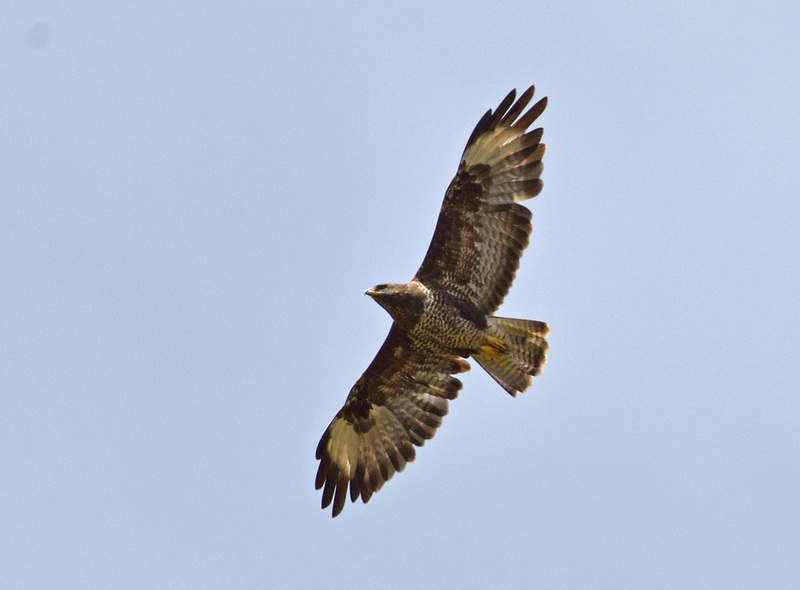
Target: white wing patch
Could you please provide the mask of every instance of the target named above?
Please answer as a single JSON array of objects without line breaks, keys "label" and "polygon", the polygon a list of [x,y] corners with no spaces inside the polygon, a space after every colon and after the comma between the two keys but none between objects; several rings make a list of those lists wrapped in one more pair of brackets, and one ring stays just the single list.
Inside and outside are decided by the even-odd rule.
[{"label": "white wing patch", "polygon": [[507,156],[514,153],[519,149],[512,141],[524,135],[525,130],[512,127],[502,127],[494,130],[481,136],[470,146],[466,149],[461,160],[468,166],[479,164],[486,164],[492,166]]},{"label": "white wing patch", "polygon": [[354,478],[358,461],[359,449],[359,437],[352,425],[343,419],[336,419],[330,427],[330,437],[328,441],[326,450],[332,461],[349,480]]}]

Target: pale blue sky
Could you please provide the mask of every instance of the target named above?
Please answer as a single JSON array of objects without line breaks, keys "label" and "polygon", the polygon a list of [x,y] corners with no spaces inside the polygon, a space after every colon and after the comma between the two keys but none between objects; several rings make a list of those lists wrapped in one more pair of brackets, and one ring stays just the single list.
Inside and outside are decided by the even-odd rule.
[{"label": "pale blue sky", "polygon": [[[595,3],[582,7],[562,2],[372,3],[117,3],[9,2],[0,18],[0,578],[8,588],[780,588],[800,580],[800,311],[800,78],[799,3]],[[443,195],[471,129],[512,88],[532,84],[551,101],[541,120],[547,145],[543,193],[531,203],[535,232],[502,315],[548,321],[552,329],[549,363],[530,391],[513,400],[475,365],[437,436],[366,505],[349,505],[333,520],[313,487],[316,441],[386,336],[391,318],[362,292],[377,282],[409,280],[423,258]]]}]

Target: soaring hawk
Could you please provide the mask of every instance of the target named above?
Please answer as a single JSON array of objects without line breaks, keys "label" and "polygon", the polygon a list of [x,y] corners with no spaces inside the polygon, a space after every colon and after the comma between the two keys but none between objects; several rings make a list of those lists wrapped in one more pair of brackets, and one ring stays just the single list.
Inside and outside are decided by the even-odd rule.
[{"label": "soaring hawk", "polygon": [[535,93],[532,85],[515,102],[516,90],[510,91],[494,112],[490,109],[479,121],[466,144],[457,173],[448,187],[429,249],[415,277],[408,284],[380,284],[366,291],[394,320],[388,336],[371,364],[350,390],[345,403],[323,434],[315,453],[319,462],[315,488],[323,488],[322,509],[333,503],[332,516],[337,516],[345,505],[348,486],[353,503],[359,496],[365,504],[394,474],[415,458],[415,448],[434,436],[448,410],[448,400],[454,400],[463,384],[451,375],[470,370],[466,358],[473,357],[512,397],[527,389],[546,362],[548,325],[542,322],[493,316],[508,292],[532,230],[530,211],[518,203],[537,196],[542,188],[543,129],[527,130],[547,106],[545,97],[523,113]]}]

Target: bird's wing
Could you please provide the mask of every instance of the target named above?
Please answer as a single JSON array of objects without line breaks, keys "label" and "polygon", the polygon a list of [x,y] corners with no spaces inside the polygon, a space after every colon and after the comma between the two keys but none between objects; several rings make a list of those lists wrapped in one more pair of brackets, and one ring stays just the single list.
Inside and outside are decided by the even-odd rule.
[{"label": "bird's wing", "polygon": [[323,509],[333,502],[333,517],[337,516],[344,506],[349,485],[352,502],[360,496],[365,504],[396,472],[402,471],[406,464],[415,458],[414,445],[421,446],[434,435],[448,411],[448,400],[455,399],[462,386],[460,381],[450,375],[469,370],[469,364],[454,350],[445,350],[428,343],[415,342],[404,332],[393,325],[383,345],[370,365],[351,390],[344,405],[326,430],[317,447],[316,457],[320,462],[316,478],[316,489],[324,488],[322,502]]},{"label": "bird's wing", "polygon": [[547,98],[541,99],[523,114],[533,96],[534,88],[530,86],[515,103],[515,91],[510,92],[493,113],[490,109],[478,123],[468,141],[457,172],[446,193],[431,243],[415,278],[432,288],[441,288],[468,297],[492,313],[499,307],[513,282],[521,254],[528,244],[532,228],[530,211],[517,202],[535,197],[542,190],[541,171],[545,145],[540,142],[544,129],[526,130],[546,108]]}]

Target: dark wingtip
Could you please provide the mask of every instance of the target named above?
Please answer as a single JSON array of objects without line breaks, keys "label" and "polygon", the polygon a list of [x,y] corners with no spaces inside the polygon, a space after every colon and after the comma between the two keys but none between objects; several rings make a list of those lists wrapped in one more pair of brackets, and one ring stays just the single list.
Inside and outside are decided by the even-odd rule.
[{"label": "dark wingtip", "polygon": [[336,488],[333,500],[333,507],[332,516],[335,517],[341,513],[344,507],[347,498],[348,480],[344,473],[339,473],[335,486]]},{"label": "dark wingtip", "polygon": [[469,138],[466,145],[465,149],[472,145],[483,132],[487,129],[487,125],[491,118],[493,113],[490,108],[482,117],[476,125]]},{"label": "dark wingtip", "polygon": [[534,86],[530,86],[527,90],[524,91],[513,105],[503,117],[499,123],[500,126],[506,126],[511,124],[515,120],[528,104],[534,95]]},{"label": "dark wingtip", "polygon": [[512,89],[501,102],[495,110],[493,115],[487,126],[487,130],[493,130],[503,119],[505,114],[514,102],[516,95],[516,89]]},{"label": "dark wingtip", "polygon": [[321,461],[316,475],[315,482],[315,489],[317,490],[321,489],[324,484],[326,480],[327,472],[327,468],[324,461]]},{"label": "dark wingtip", "polygon": [[498,126],[512,126],[516,128],[527,129],[547,107],[547,97],[542,98],[536,103],[515,123],[514,121],[531,101],[535,92],[535,86],[531,85],[516,99],[516,89],[512,89],[494,110],[490,109],[483,115],[473,130],[465,146],[465,151],[483,134],[494,129]]},{"label": "dark wingtip", "polygon": [[543,97],[528,110],[513,126],[516,129],[526,129],[540,116],[547,106],[548,97]]}]

